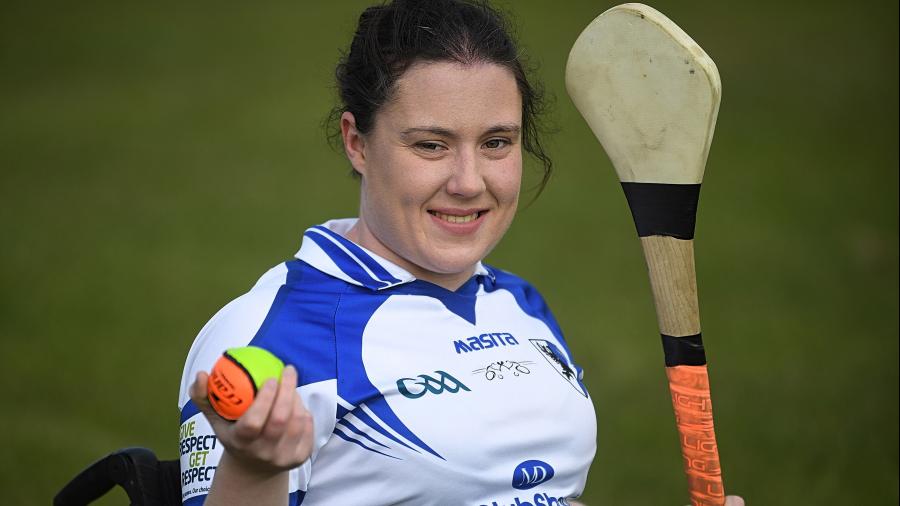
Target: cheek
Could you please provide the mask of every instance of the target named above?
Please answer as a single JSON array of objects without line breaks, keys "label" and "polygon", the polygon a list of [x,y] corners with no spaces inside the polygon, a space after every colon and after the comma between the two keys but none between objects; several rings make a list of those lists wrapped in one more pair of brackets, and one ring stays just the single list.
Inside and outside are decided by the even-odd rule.
[{"label": "cheek", "polygon": [[401,156],[386,160],[379,165],[377,174],[372,172],[373,196],[378,200],[372,203],[382,209],[404,210],[417,209],[430,199],[441,186],[439,172],[422,166],[414,161]]},{"label": "cheek", "polygon": [[494,185],[496,198],[502,202],[507,203],[517,201],[521,187],[522,179],[522,172],[521,157],[516,160],[512,160],[509,164],[504,166],[503,170],[497,171]]},{"label": "cheek", "polygon": [[427,165],[415,156],[399,156],[392,159],[393,163],[387,171],[390,182],[390,193],[385,196],[395,201],[397,205],[406,208],[414,207],[418,208],[431,199],[442,187],[444,183],[443,171],[438,167],[431,165]]},{"label": "cheek", "polygon": [[372,203],[380,207],[396,205],[409,199],[409,189],[404,186],[404,175],[409,171],[404,166],[402,158],[386,149],[375,150],[370,154],[367,174],[369,193],[378,199]]},{"label": "cheek", "polygon": [[397,205],[405,209],[417,209],[429,202],[435,192],[435,188],[440,186],[431,182],[424,178],[408,175],[405,177],[400,177],[397,183],[394,187],[394,192],[387,197],[393,199],[397,202]]}]

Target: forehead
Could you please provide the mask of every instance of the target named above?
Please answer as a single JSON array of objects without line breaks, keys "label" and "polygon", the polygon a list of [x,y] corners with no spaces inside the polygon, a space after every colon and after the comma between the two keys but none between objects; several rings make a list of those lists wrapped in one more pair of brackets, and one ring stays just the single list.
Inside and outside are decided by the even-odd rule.
[{"label": "forehead", "polygon": [[465,65],[453,62],[429,62],[412,65],[397,81],[394,94],[378,115],[393,126],[434,125],[455,129],[484,128],[501,123],[521,125],[522,101],[514,75],[508,68],[493,63],[482,63]]}]

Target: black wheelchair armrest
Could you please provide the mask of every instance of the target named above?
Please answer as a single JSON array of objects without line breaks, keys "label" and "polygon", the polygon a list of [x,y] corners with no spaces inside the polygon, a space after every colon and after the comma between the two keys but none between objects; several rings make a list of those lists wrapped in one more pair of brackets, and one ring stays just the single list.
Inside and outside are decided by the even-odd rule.
[{"label": "black wheelchair armrest", "polygon": [[107,455],[86,468],[69,482],[54,498],[53,506],[81,506],[86,505],[104,495],[116,485],[121,486],[126,492],[133,506],[172,506],[181,504],[179,460],[159,461],[154,453],[146,448],[135,447],[122,449]]}]

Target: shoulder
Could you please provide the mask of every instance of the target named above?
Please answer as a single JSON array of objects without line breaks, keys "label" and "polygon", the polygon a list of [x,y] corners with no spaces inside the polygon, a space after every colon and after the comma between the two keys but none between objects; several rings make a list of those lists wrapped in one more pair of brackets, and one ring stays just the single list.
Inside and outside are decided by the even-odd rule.
[{"label": "shoulder", "polygon": [[493,282],[487,291],[505,290],[511,294],[522,311],[530,316],[539,319],[549,326],[555,335],[561,340],[563,339],[561,329],[547,302],[537,288],[529,282],[517,275],[492,266],[485,266],[493,277]]},{"label": "shoulder", "polygon": [[517,287],[532,289],[534,289],[533,285],[523,278],[513,273],[496,267],[491,265],[484,265],[484,266],[494,279],[496,284],[504,288]]},{"label": "shoulder", "polygon": [[265,273],[248,292],[231,301],[215,314],[201,330],[193,342],[184,366],[179,399],[180,407],[188,401],[188,391],[198,371],[210,369],[225,349],[253,344],[270,350],[287,363],[296,363],[311,353],[320,358],[331,353],[328,342],[332,333],[334,311],[345,283],[322,275],[301,261],[292,260],[275,266]]},{"label": "shoulder", "polygon": [[501,290],[505,290],[513,294],[517,301],[525,310],[529,309],[542,310],[546,307],[546,303],[543,297],[537,288],[525,279],[513,273],[491,266],[485,266],[491,274],[493,278],[493,282],[488,291]]}]

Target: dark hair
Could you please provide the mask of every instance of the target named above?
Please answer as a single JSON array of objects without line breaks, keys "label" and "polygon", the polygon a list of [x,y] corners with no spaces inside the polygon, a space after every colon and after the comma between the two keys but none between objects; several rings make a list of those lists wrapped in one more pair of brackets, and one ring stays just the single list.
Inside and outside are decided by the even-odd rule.
[{"label": "dark hair", "polygon": [[451,61],[463,64],[490,63],[503,66],[513,72],[522,100],[522,141],[524,150],[538,160],[543,166],[543,175],[537,195],[542,191],[549,179],[553,164],[541,145],[538,118],[543,112],[543,90],[529,82],[525,68],[508,24],[502,15],[484,1],[470,0],[395,0],[391,3],[367,8],[361,15],[349,50],[343,54],[336,68],[336,82],[341,104],[333,109],[327,121],[329,139],[337,146],[340,138],[339,120],[343,112],[348,111],[354,115],[357,129],[365,135],[373,126],[375,115],[394,93],[396,82],[409,67],[417,62]]}]

